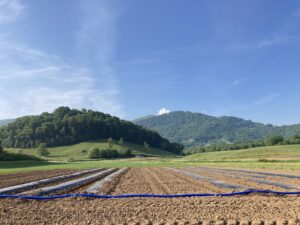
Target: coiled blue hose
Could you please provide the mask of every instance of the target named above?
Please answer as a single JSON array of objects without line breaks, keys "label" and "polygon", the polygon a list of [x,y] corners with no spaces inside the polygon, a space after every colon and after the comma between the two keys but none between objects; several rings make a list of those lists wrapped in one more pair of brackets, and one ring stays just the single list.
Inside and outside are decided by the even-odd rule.
[{"label": "coiled blue hose", "polygon": [[53,196],[38,196],[22,195],[4,194],[0,195],[0,199],[19,199],[42,200],[50,200],[67,198],[74,197],[96,198],[105,199],[110,199],[133,198],[176,198],[199,197],[227,197],[241,195],[246,195],[254,193],[259,194],[264,194],[287,195],[300,195],[300,192],[281,192],[269,190],[245,190],[247,191],[218,194],[201,193],[199,194],[135,194],[113,195],[109,195],[87,194],[68,194]]}]

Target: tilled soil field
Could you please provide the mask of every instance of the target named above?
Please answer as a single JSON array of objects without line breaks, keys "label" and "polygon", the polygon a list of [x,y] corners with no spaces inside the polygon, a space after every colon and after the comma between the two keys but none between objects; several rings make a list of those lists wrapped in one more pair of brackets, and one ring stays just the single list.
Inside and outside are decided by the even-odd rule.
[{"label": "tilled soil field", "polygon": [[[262,225],[273,224],[292,225],[300,224],[300,195],[281,196],[266,194],[253,194],[245,196],[219,197],[159,198],[98,199],[86,198],[73,198],[42,201],[13,199],[0,199],[0,224],[191,224],[248,225],[253,224]],[[252,189],[269,189],[279,191],[300,191],[300,177],[296,175],[290,176],[286,174],[266,174],[252,171],[219,169],[199,167],[177,169],[169,168],[133,168],[120,171],[116,169],[91,171],[85,172],[87,174],[68,179],[48,183],[42,187],[47,189],[47,195],[55,195],[63,193],[92,193],[116,195],[129,194],[171,194],[194,193],[227,193]],[[7,183],[2,179],[1,187],[14,185],[32,181],[36,181],[37,177],[23,174],[23,176],[15,175],[9,175]],[[78,171],[63,171],[51,174],[47,170],[38,174],[43,178],[64,174],[71,174]],[[41,187],[39,185],[30,187],[29,193],[42,194]],[[28,192],[18,191],[13,191],[20,195]],[[4,192],[4,189],[0,189],[0,194]],[[16,183],[19,178],[20,183]],[[10,180],[14,180],[13,184]]]}]

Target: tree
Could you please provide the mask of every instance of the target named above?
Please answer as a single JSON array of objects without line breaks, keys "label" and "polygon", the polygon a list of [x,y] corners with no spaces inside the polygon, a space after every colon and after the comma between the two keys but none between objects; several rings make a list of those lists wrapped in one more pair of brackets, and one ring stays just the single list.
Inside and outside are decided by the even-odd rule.
[{"label": "tree", "polygon": [[109,148],[113,148],[113,139],[112,138],[108,138],[108,141],[107,141],[109,145]]},{"label": "tree", "polygon": [[132,157],[133,156],[132,151],[132,150],[128,148],[124,151],[124,155],[123,153],[124,157]]},{"label": "tree", "polygon": [[123,137],[121,137],[118,142],[118,143],[121,147],[122,145],[123,147],[124,141]]},{"label": "tree", "polygon": [[151,150],[150,149],[150,147],[148,143],[146,142],[144,142],[144,149],[147,151]]},{"label": "tree", "polygon": [[293,134],[290,138],[290,143],[293,144],[300,144],[300,136],[296,134],[294,136]]},{"label": "tree", "polygon": [[270,135],[266,137],[265,141],[266,145],[276,145],[281,143],[285,140],[284,139],[282,136],[276,135]]},{"label": "tree", "polygon": [[38,155],[41,156],[45,156],[43,157],[49,156],[49,152],[46,147],[46,144],[45,143],[41,143],[38,148],[37,151]]},{"label": "tree", "polygon": [[0,144],[0,154],[4,152],[4,150],[2,146]]},{"label": "tree", "polygon": [[89,149],[88,158],[93,159],[99,158],[100,156],[100,150],[97,148],[91,148],[90,151]]}]

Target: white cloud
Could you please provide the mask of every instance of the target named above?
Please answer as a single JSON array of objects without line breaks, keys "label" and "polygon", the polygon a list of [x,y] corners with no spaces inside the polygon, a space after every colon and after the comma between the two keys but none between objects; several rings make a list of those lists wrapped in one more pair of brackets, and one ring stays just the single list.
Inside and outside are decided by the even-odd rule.
[{"label": "white cloud", "polygon": [[280,96],[280,93],[275,93],[271,94],[268,95],[264,96],[263,96],[255,102],[255,105],[259,105],[257,106],[262,105],[268,103],[272,101],[276,98]]},{"label": "white cloud", "polygon": [[171,112],[170,110],[163,107],[164,108],[162,108],[158,111],[157,115],[160,115],[167,114]]}]

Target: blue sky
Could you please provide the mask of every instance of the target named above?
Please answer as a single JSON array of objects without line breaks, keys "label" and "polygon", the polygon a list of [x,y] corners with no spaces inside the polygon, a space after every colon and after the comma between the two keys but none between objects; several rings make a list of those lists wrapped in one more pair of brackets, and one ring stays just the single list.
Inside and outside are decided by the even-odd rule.
[{"label": "blue sky", "polygon": [[51,111],[58,106],[65,105],[76,108],[87,108],[103,111],[129,120],[141,116],[178,110],[200,112],[216,116],[231,115],[266,123],[281,124],[300,123],[300,35],[300,2],[296,0],[249,0],[245,1],[235,0],[222,1],[218,0],[188,1],[176,0],[88,0],[65,0],[61,1],[45,0],[0,0],[0,119]]}]

